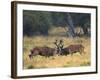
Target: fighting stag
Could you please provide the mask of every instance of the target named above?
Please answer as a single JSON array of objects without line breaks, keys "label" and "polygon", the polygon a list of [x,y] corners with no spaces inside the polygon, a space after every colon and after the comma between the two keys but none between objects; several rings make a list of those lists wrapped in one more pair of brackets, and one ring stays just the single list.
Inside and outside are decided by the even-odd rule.
[{"label": "fighting stag", "polygon": [[33,48],[30,52],[31,52],[29,55],[30,60],[33,56],[39,55],[48,57],[51,56],[58,54],[56,55],[66,55],[71,54],[72,55],[77,52],[81,53],[80,54],[84,53],[84,46],[81,44],[77,44],[69,45],[69,46],[64,48],[63,40],[60,40],[59,43],[57,39],[54,43],[56,46],[56,48],[51,48],[46,46],[42,47],[37,47]]},{"label": "fighting stag", "polygon": [[66,55],[70,54],[73,55],[74,53],[79,52],[80,54],[85,53],[84,50],[84,46],[81,44],[75,44],[69,45],[69,46],[64,48],[64,45],[63,40],[60,40],[59,43],[56,39],[55,45],[57,46],[57,53],[60,55]]},{"label": "fighting stag", "polygon": [[62,49],[62,52],[64,55],[67,54],[65,55],[69,54],[73,55],[74,53],[78,52],[82,55],[83,52],[84,54],[84,46],[80,44],[76,44],[76,46],[74,43],[73,45],[69,45],[68,47]]},{"label": "fighting stag", "polygon": [[32,57],[37,55],[46,56],[47,57],[52,56],[56,54],[56,52],[54,48],[46,47],[36,47],[31,50],[31,54],[29,54],[29,58],[33,58]]}]

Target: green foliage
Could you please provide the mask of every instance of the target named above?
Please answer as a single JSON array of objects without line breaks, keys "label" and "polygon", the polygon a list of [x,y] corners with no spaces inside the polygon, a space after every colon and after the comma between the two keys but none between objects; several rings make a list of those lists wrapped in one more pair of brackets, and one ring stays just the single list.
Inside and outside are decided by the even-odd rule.
[{"label": "green foliage", "polygon": [[39,34],[47,35],[48,34],[48,30],[51,25],[50,21],[51,23],[50,17],[50,13],[49,12],[45,12],[31,11],[23,11],[24,14],[23,17],[24,22],[23,20],[24,28],[24,33],[23,31],[24,35],[25,35],[29,36]]},{"label": "green foliage", "polygon": [[[56,12],[40,11],[36,11],[24,10],[23,13],[23,32],[24,36],[28,36],[41,35],[48,35],[48,32],[51,27],[60,27],[58,26],[64,27],[68,26],[69,22],[68,19],[67,12]],[[90,22],[91,24],[90,19],[90,14],[84,13],[69,13],[72,19],[74,27],[79,26],[81,26],[82,27],[85,34],[89,34],[87,32],[87,28],[90,27]]]}]

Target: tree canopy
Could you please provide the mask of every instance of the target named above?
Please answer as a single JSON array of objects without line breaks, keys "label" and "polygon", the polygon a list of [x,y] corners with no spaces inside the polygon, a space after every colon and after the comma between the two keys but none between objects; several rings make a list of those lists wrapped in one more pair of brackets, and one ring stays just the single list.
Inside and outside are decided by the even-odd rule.
[{"label": "tree canopy", "polygon": [[59,12],[43,11],[35,11],[27,10],[23,10],[23,33],[25,37],[25,35],[28,36],[41,35],[39,34],[44,35],[46,35],[44,36],[48,35],[48,30],[52,27],[60,27],[58,26],[64,27],[68,27],[69,25],[69,29],[72,31],[74,30],[73,28],[77,26],[81,26],[83,28],[84,34],[84,35],[88,34],[87,32],[87,28],[90,28],[91,25],[89,24],[91,24],[90,19],[91,21],[90,17],[91,15],[87,13],[73,13],[63,12]]}]

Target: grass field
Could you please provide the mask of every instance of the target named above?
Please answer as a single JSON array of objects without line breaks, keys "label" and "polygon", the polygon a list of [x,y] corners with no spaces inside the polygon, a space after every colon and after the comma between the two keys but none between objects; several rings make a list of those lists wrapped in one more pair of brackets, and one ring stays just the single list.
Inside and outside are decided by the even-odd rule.
[{"label": "grass field", "polygon": [[[88,37],[84,37],[78,38],[80,37],[74,38],[61,37],[57,36],[41,36],[27,37],[25,36],[23,40],[24,40],[24,45],[23,52],[24,50],[23,57],[23,68],[25,69],[40,68],[47,68],[62,67],[74,67],[83,66],[87,66],[91,65],[91,60],[90,62],[91,55],[90,48],[91,50],[90,38]],[[40,55],[35,56],[31,59],[30,60],[28,56],[29,54],[31,49],[37,46],[47,46],[53,48],[55,48],[55,45],[53,43],[56,39],[61,40],[59,39],[63,39],[64,43],[64,47],[66,47],[72,44],[82,44],[85,48],[85,53],[81,55],[78,52],[76,53],[72,56],[69,54],[70,55],[56,56],[58,55],[48,57],[42,56],[38,56]]]}]

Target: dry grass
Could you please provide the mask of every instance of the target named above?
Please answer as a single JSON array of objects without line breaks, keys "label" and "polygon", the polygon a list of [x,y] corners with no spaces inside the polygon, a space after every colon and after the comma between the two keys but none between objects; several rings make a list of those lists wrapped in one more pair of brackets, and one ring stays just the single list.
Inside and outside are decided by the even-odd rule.
[{"label": "dry grass", "polygon": [[[90,52],[91,54],[90,50],[91,52],[90,48],[91,44],[90,46],[90,38],[83,37],[81,38],[73,38],[75,39],[71,38],[63,37],[55,36],[51,36],[45,37],[47,36],[43,37],[45,36],[36,36],[32,37],[24,37],[24,47],[23,51],[24,50],[23,56],[24,66],[23,64],[24,69],[39,68],[45,68],[60,67],[70,67],[85,66],[89,66],[90,64],[90,59],[91,55]],[[66,56],[67,55],[63,56],[57,56],[57,55],[49,57],[42,56],[36,55],[38,56],[35,56],[30,60],[28,56],[30,52],[30,48],[31,49],[37,46],[46,46],[50,47],[55,48],[55,45],[53,43],[56,39],[61,40],[59,39],[63,39],[64,43],[65,46],[63,47],[67,47],[68,45],[75,44],[80,44],[84,45],[85,49],[85,54],[81,55],[78,52],[76,53],[72,56],[70,54]]]}]

